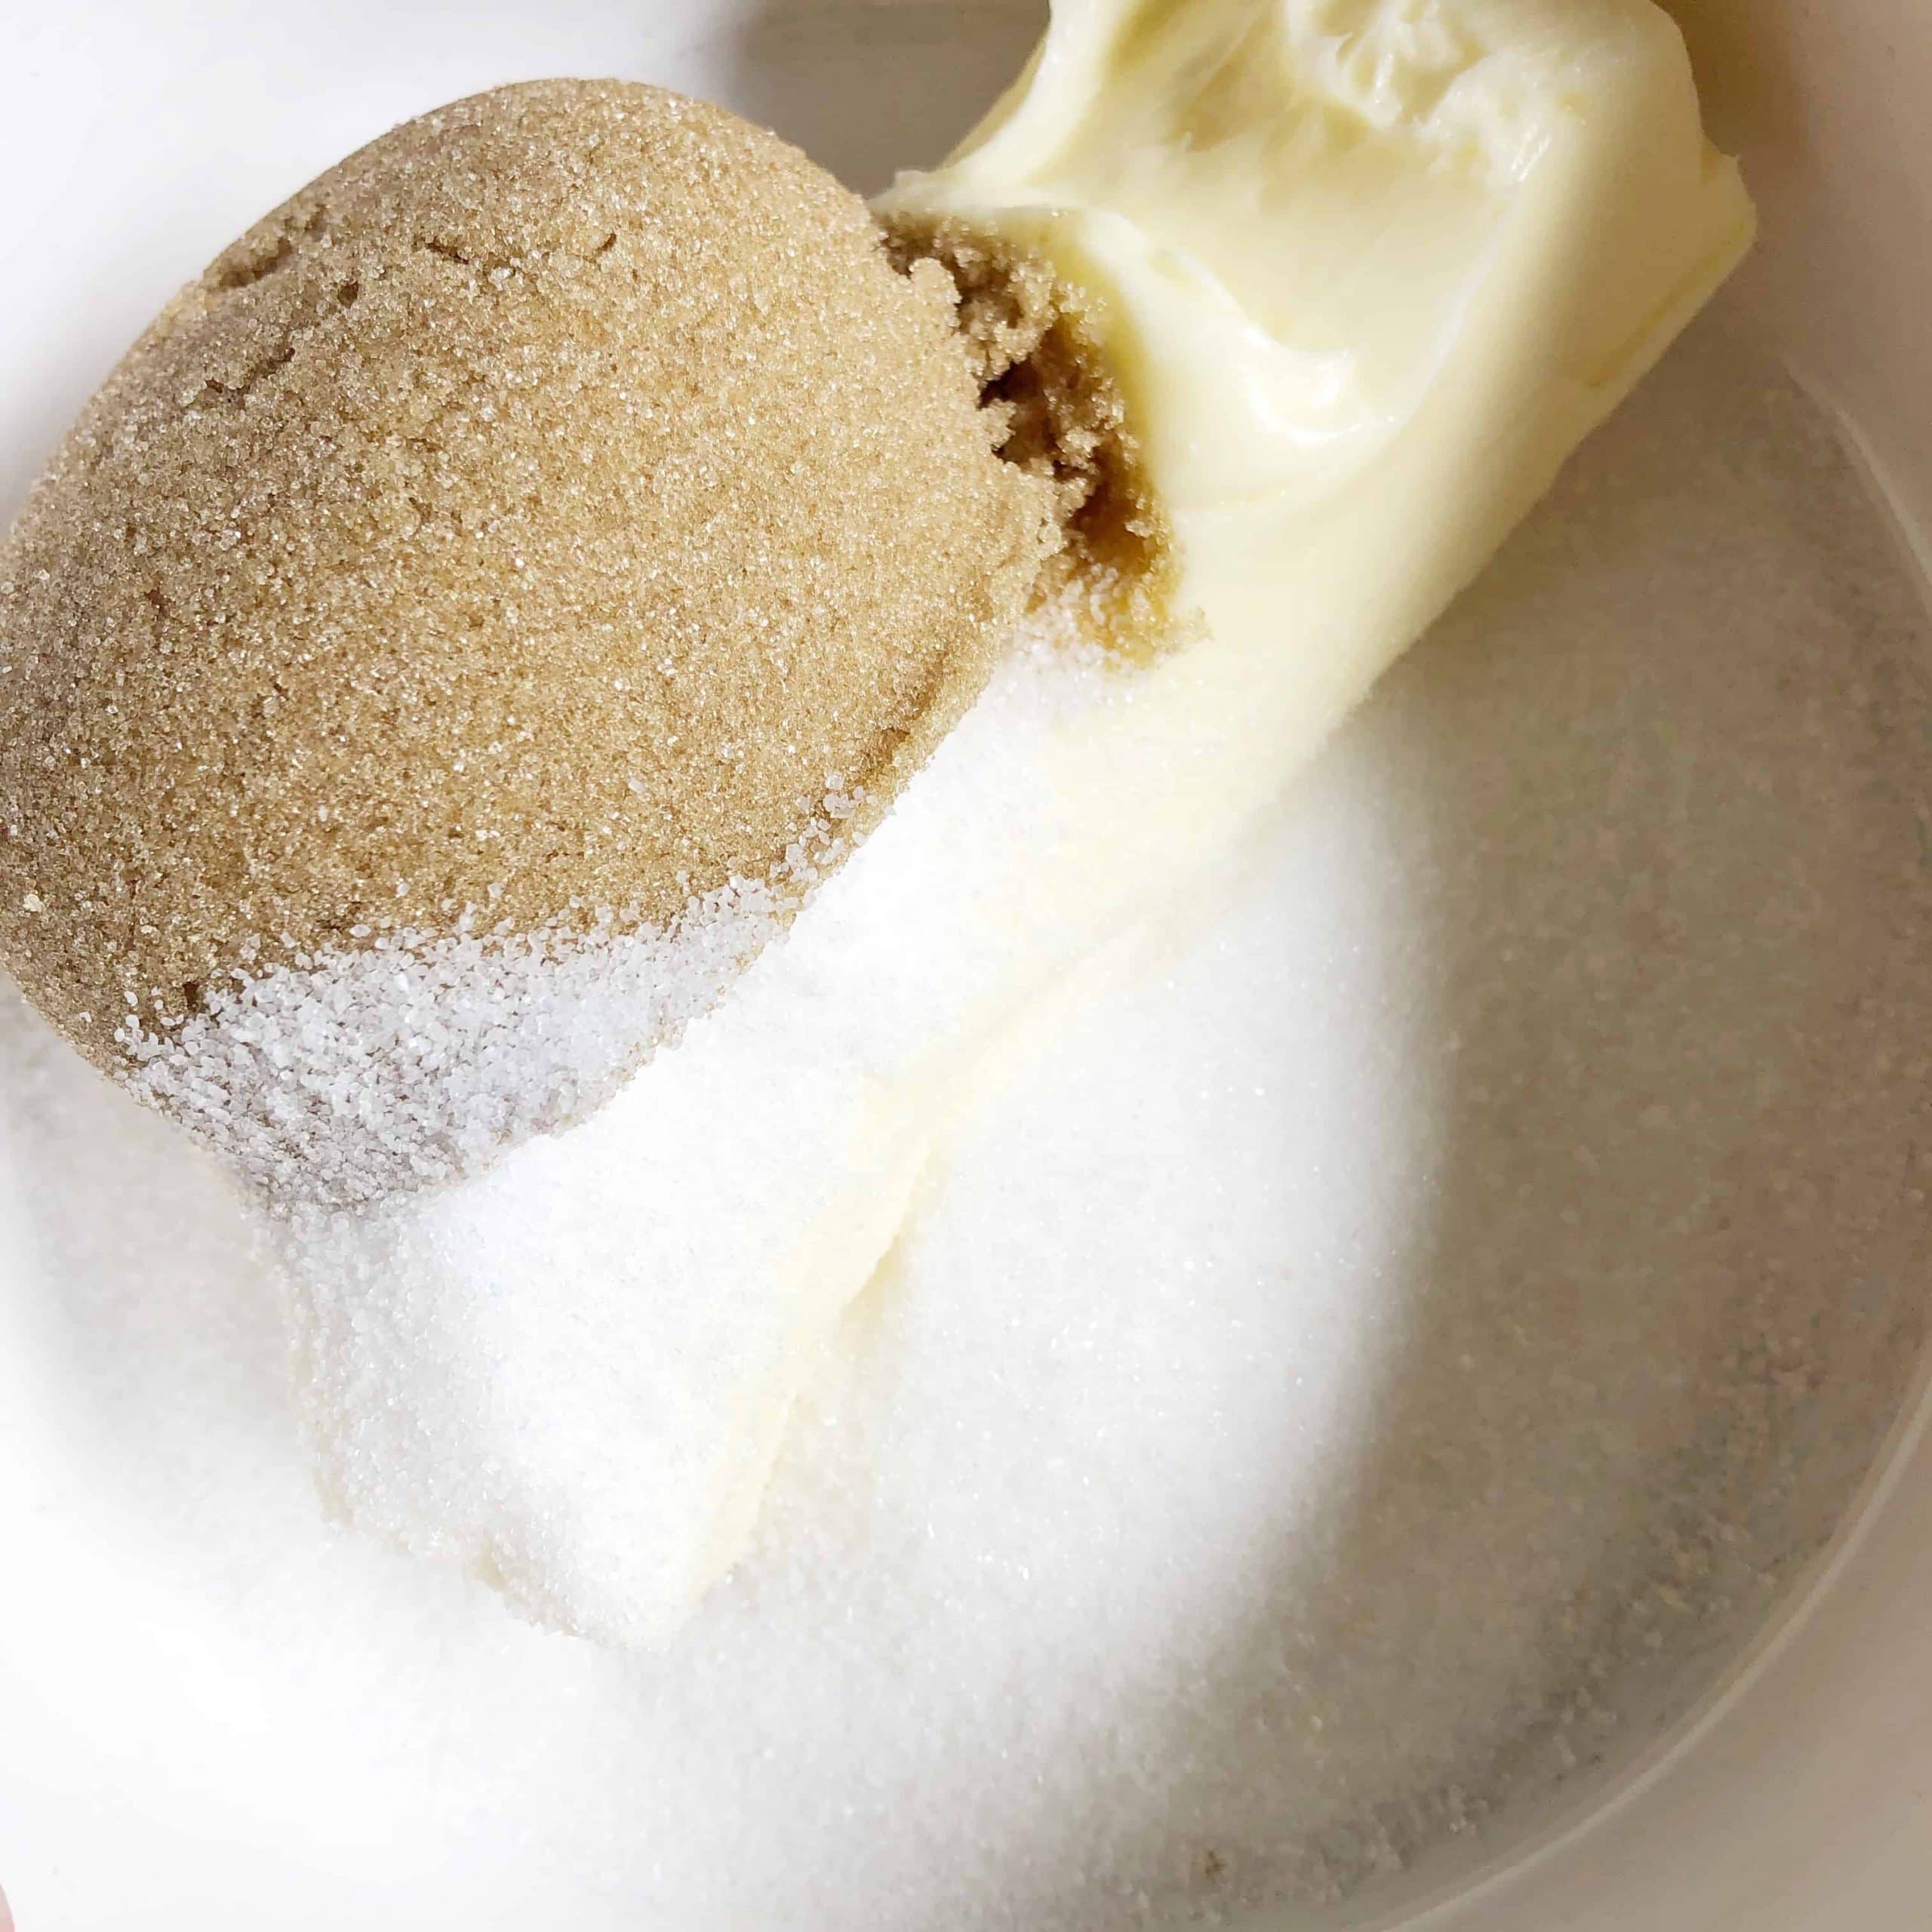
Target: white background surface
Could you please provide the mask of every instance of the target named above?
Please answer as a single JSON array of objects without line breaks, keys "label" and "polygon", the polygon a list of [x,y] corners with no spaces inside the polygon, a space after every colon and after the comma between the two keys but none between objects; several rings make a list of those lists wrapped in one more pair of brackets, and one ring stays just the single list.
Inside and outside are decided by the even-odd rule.
[{"label": "white background surface", "polygon": [[[0,515],[9,515],[38,463],[120,349],[183,276],[264,208],[359,141],[432,102],[534,72],[614,72],[656,78],[718,97],[779,127],[862,187],[876,184],[884,157],[912,162],[937,154],[1023,53],[1041,10],[990,0],[969,35],[940,0],[781,8],[672,4],[398,5],[32,6],[11,0],[0,16]],[[1921,1445],[1826,1599],[1694,1747],[1614,1814],[1475,1901],[1444,1909],[1442,1927],[1698,1928],[1884,1932],[1932,1923],[1932,1446]],[[1916,0],[1721,0],[1685,8],[1722,131],[1745,142],[1771,222],[1758,284],[1808,368],[1857,415],[1906,500],[1932,502],[1906,459],[1932,450],[1932,395],[1920,343],[1932,296],[1932,146],[1921,105],[1932,82],[1932,15]]]}]

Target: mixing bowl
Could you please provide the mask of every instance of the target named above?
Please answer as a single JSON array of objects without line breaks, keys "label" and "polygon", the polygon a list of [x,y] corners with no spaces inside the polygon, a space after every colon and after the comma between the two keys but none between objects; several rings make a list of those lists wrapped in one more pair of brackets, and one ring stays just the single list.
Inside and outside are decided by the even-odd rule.
[{"label": "mixing bowl", "polygon": [[[10,515],[36,466],[116,352],[182,278],[266,206],[377,129],[463,92],[532,72],[626,73],[718,98],[777,128],[861,189],[878,186],[893,165],[936,158],[1018,64],[1044,18],[1044,0],[555,0],[543,8],[485,0],[459,10],[433,0],[316,0],[296,19],[269,20],[245,0],[100,0],[14,19],[0,91],[0,157],[13,189],[0,228],[11,287],[0,316],[0,512]],[[1268,1917],[1263,1928],[1593,1932],[1744,1927],[1770,1932],[1924,1925],[1932,1873],[1932,1444],[1921,1374],[1863,1484],[1752,1645],[1660,1734],[1633,1725],[1631,1742],[1543,1805],[1318,1918]],[[1765,223],[1732,305],[1773,334],[1803,380],[1835,414],[1920,572],[1932,557],[1932,371],[1924,346],[1932,299],[1932,8],[1906,0],[1669,0],[1690,45],[1715,137],[1742,155]]]}]

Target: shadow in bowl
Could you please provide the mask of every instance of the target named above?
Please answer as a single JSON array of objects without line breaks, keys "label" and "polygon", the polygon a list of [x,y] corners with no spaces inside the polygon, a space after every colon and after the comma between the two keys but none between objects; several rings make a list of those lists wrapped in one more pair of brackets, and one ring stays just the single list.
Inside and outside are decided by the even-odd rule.
[{"label": "shadow in bowl", "polygon": [[937,163],[1020,71],[1046,23],[1045,0],[986,0],[971,9],[971,30],[961,29],[961,9],[943,0],[820,0],[807,8],[781,2],[755,5],[721,52],[721,99],[740,113],[775,129],[857,191],[869,195],[887,186],[896,169]]}]

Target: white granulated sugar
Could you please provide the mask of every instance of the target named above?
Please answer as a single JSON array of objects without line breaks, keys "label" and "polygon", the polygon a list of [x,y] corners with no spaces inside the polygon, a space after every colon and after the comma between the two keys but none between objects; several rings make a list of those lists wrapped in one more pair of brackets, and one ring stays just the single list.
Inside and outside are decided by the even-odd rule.
[{"label": "white granulated sugar", "polygon": [[[472,932],[432,940],[405,931],[363,952],[326,955],[239,980],[164,1039],[129,1024],[124,1038],[137,1066],[128,1083],[140,1097],[191,1126],[251,1184],[274,1198],[351,1204],[457,1178],[486,1165],[509,1145],[578,1120],[604,1102],[651,1051],[704,1011],[777,928],[781,910],[771,884],[740,881],[697,900],[672,927],[526,934]],[[820,848],[830,840],[830,823],[820,821]]]},{"label": "white granulated sugar", "polygon": [[[1017,672],[780,944],[591,1121],[516,1149],[486,1176],[377,1218],[304,1216],[274,1237],[306,1244],[298,1378],[339,1499],[391,1536],[503,1571],[522,1610],[638,1635],[672,1620],[692,1570],[639,1546],[648,1524],[701,1569],[693,1475],[725,1507],[764,1452],[678,1398],[719,1374],[786,1422],[752,1547],[661,1654],[622,1651],[534,1628],[457,1566],[401,1556],[323,1520],[287,1381],[281,1307],[245,1214],[205,1157],[8,1010],[0,1121],[0,1869],[23,1926],[422,1927],[1080,1931],[1217,1922],[1267,1900],[1312,1908],[1388,1874],[1647,1740],[1722,1668],[1851,1496],[1920,1355],[1932,1226],[1924,1193],[1932,1009],[1925,626],[1831,438],[1788,386],[1764,378],[1721,320],[1704,323],[1578,461],[1552,503],[1237,854],[1065,986],[947,1109],[934,1146],[904,1143],[893,1053],[978,1010],[970,986],[920,1003],[912,935],[878,955],[864,866],[964,878],[968,912],[931,887],[917,918],[982,918],[972,859],[904,831],[968,821],[1028,781],[1001,754],[1047,692]],[[767,1268],[817,1313],[780,1235],[820,1220],[890,1251],[802,1374],[726,1287]],[[571,1204],[587,1173],[608,1192],[601,1234]],[[872,1149],[849,1176],[808,1157],[812,1144]]]}]

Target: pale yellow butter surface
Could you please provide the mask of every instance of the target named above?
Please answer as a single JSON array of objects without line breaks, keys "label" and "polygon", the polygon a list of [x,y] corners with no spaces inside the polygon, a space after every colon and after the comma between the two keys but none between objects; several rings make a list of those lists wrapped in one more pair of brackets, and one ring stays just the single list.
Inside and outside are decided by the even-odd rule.
[{"label": "pale yellow butter surface", "polygon": [[1239,659],[1293,706],[1275,754],[1318,739],[1485,561],[1580,439],[1623,398],[1749,245],[1753,214],[1734,165],[1706,143],[1687,55],[1675,25],[1647,0],[1056,0],[1051,28],[1023,76],[945,167],[900,179],[882,210],[962,217],[1042,255],[1084,294],[1180,551],[1184,596],[1206,617],[1211,637],[1186,675]]}]

